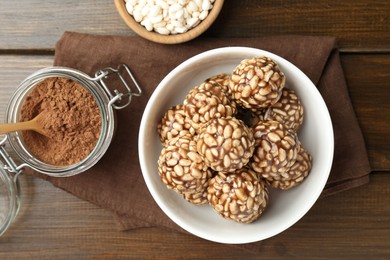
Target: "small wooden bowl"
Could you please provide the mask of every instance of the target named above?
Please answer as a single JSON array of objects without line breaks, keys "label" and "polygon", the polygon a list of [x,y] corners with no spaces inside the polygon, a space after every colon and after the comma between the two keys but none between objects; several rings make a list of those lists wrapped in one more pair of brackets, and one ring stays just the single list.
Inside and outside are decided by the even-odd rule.
[{"label": "small wooden bowl", "polygon": [[207,30],[215,20],[220,12],[222,8],[224,0],[215,0],[213,7],[207,17],[202,21],[195,27],[186,32],[181,34],[167,35],[163,35],[153,31],[149,31],[139,23],[134,20],[133,16],[128,13],[125,4],[125,0],[115,0],[115,5],[120,15],[127,25],[136,33],[142,37],[151,41],[159,43],[168,44],[175,44],[185,42],[193,39],[197,37]]}]

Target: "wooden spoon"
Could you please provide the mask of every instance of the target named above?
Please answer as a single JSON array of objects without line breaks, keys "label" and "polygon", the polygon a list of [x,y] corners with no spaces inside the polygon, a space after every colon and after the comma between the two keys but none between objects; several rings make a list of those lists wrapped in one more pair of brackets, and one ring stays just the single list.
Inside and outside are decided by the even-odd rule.
[{"label": "wooden spoon", "polygon": [[44,129],[42,125],[41,116],[42,118],[43,113],[41,113],[31,120],[29,121],[13,123],[6,123],[0,124],[0,134],[4,134],[17,131],[26,130],[32,130],[37,132],[43,135],[47,136],[47,134]]}]

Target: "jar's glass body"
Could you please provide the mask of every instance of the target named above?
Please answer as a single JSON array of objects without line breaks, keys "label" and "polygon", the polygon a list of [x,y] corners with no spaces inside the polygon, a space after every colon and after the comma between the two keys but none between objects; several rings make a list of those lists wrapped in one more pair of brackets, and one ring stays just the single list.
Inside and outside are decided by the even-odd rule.
[{"label": "jar's glass body", "polygon": [[11,98],[6,113],[6,123],[15,123],[20,121],[21,109],[26,98],[38,83],[48,78],[55,77],[61,77],[73,80],[84,86],[93,96],[99,108],[101,119],[101,130],[99,138],[95,147],[89,155],[84,159],[76,164],[64,166],[54,165],[48,164],[37,159],[34,155],[30,153],[23,141],[23,137],[21,132],[8,133],[8,141],[12,148],[16,153],[22,164],[18,167],[23,167],[27,166],[37,171],[51,176],[60,177],[66,177],[78,174],[90,168],[97,163],[104,154],[108,148],[114,135],[115,125],[114,111],[110,103],[110,98],[102,87],[95,81],[87,75],[79,71],[67,68],[59,67],[50,67],[38,71],[24,80]]},{"label": "jar's glass body", "polygon": [[20,207],[20,199],[19,192],[20,192],[18,180],[13,178],[11,174],[5,170],[4,164],[0,160],[0,236],[5,232],[12,223],[16,216]]}]

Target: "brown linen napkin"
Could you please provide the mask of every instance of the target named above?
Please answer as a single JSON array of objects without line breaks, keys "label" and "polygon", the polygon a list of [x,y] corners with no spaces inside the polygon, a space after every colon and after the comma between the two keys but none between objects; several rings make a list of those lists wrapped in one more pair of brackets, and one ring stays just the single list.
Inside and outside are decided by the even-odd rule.
[{"label": "brown linen napkin", "polygon": [[363,138],[348,96],[348,91],[339,59],[339,55],[335,47],[335,39],[330,37],[280,36],[259,38],[235,39],[210,39],[200,38],[181,45],[163,45],[150,42],[138,37],[112,36],[98,36],[69,32],[65,32],[56,45],[54,65],[70,67],[80,70],[92,76],[99,69],[124,63],[130,67],[144,91],[141,97],[134,98],[130,106],[123,110],[118,111],[116,136],[106,154],[96,166],[86,172],[76,176],[65,178],[55,178],[39,175],[59,187],[83,199],[91,202],[114,213],[122,229],[130,229],[140,227],[160,226],[183,231],[164,214],[151,197],[142,176],[138,160],[137,141],[140,122],[144,108],[151,94],[160,81],[175,67],[185,60],[201,52],[218,47],[231,46],[243,46],[259,48],[275,53],[290,61],[302,70],[317,86],[328,106],[333,122],[335,138],[335,155],[331,174],[323,194],[328,195],[367,183],[370,170]]}]

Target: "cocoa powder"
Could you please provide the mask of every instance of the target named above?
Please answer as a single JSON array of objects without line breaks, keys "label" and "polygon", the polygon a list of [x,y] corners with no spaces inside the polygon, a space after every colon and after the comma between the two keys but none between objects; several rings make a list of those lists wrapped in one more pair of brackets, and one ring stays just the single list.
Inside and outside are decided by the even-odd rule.
[{"label": "cocoa powder", "polygon": [[24,102],[21,109],[21,121],[28,121],[40,114],[38,122],[44,127],[46,136],[33,131],[23,131],[23,140],[30,153],[40,160],[48,164],[65,166],[77,163],[81,161],[89,155],[96,145],[100,135],[101,127],[101,116],[100,111],[95,99],[89,91],[79,83],[71,79],[60,77],[52,77],[43,80],[35,86],[33,90],[29,93]]}]

